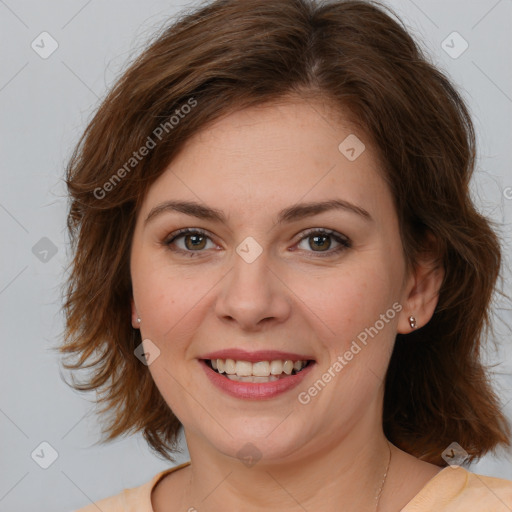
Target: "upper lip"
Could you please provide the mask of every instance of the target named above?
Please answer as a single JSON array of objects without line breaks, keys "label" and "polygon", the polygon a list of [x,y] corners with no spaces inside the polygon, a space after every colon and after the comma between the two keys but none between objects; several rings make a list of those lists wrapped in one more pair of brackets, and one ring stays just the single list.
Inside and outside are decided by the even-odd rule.
[{"label": "upper lip", "polygon": [[300,354],[288,352],[271,350],[248,351],[241,349],[233,348],[235,349],[225,349],[208,353],[200,357],[199,359],[231,359],[239,361],[257,362],[260,361],[285,360],[299,361],[302,360],[314,360],[314,358],[309,355]]}]

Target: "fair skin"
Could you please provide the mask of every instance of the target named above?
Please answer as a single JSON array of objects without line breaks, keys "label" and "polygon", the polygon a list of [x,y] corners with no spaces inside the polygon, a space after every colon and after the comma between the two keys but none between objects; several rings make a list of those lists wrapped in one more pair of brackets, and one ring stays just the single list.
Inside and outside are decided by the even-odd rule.
[{"label": "fair skin", "polygon": [[[165,477],[152,492],[154,512],[244,510],[373,512],[390,454],[381,421],[384,380],[396,333],[410,333],[409,315],[414,315],[419,328],[430,320],[437,302],[443,271],[432,269],[428,261],[419,262],[413,272],[406,273],[397,218],[389,189],[378,172],[378,155],[366,137],[331,115],[327,105],[297,100],[235,112],[195,135],[148,191],[136,221],[130,264],[133,287],[132,324],[161,351],[148,368],[162,396],[183,425],[192,464]],[[265,400],[235,397],[210,384],[199,358],[211,351],[236,348],[252,351],[271,349],[310,355],[315,363],[297,387]],[[419,460],[392,445],[392,458],[379,506],[379,511],[400,511],[441,468]],[[348,350],[358,334],[376,323],[396,302],[402,307],[307,405],[299,402],[298,394],[307,390]],[[275,220],[282,209],[301,203],[317,202],[340,198],[369,212],[371,219],[348,210],[332,210],[277,225]],[[193,201],[225,212],[226,224],[167,210],[144,222],[153,208],[168,200]],[[367,147],[358,158],[350,162],[337,147],[350,134],[355,132]],[[256,240],[263,252],[250,264],[235,251],[248,236]],[[341,245],[332,235],[315,246],[315,233],[303,235],[309,228],[328,229],[350,240],[350,246],[334,252]],[[249,442],[255,446],[262,458],[248,468],[236,454]],[[195,228],[207,231],[207,236],[182,235],[170,245],[164,245],[178,229]]]}]

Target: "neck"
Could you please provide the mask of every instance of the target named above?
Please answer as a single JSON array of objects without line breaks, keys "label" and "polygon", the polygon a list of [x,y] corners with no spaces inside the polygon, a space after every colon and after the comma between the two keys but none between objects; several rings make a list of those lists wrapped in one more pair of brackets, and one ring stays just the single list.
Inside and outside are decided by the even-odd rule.
[{"label": "neck", "polygon": [[377,497],[382,486],[390,456],[390,447],[382,431],[359,429],[351,429],[349,434],[334,446],[328,439],[315,438],[315,445],[310,444],[285,458],[270,460],[264,457],[252,466],[246,466],[239,459],[221,454],[206,443],[192,435],[187,435],[191,462],[188,485],[183,494],[183,510],[194,510],[193,506],[201,511],[228,510],[254,511],[263,509],[284,511],[311,510],[355,512],[375,512],[377,508]]}]

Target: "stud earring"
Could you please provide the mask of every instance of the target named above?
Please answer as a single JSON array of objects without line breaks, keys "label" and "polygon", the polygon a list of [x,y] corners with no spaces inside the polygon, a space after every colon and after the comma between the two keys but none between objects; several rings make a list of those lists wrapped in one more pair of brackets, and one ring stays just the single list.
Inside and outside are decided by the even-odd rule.
[{"label": "stud earring", "polygon": [[141,320],[138,316],[137,321],[138,324],[139,322],[140,324]]},{"label": "stud earring", "polygon": [[409,316],[408,320],[411,328],[414,329],[417,327],[417,323],[415,317],[413,316]]}]

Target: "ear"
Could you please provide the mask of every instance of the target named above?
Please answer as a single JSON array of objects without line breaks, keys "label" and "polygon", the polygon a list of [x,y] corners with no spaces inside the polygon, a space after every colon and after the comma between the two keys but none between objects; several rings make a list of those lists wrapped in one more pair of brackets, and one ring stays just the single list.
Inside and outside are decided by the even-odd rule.
[{"label": "ear", "polygon": [[140,323],[136,319],[140,317],[139,316],[137,312],[133,298],[131,300],[131,320],[132,326],[135,330],[140,328]]},{"label": "ear", "polygon": [[439,253],[435,250],[436,244],[434,236],[429,232],[426,236],[428,248],[421,253],[415,266],[407,279],[402,298],[402,304],[403,308],[400,314],[397,329],[398,333],[403,334],[409,333],[413,330],[409,323],[409,316],[413,316],[416,320],[416,329],[419,329],[429,322],[433,315],[439,298],[439,292],[443,282],[445,272],[439,257]]}]

